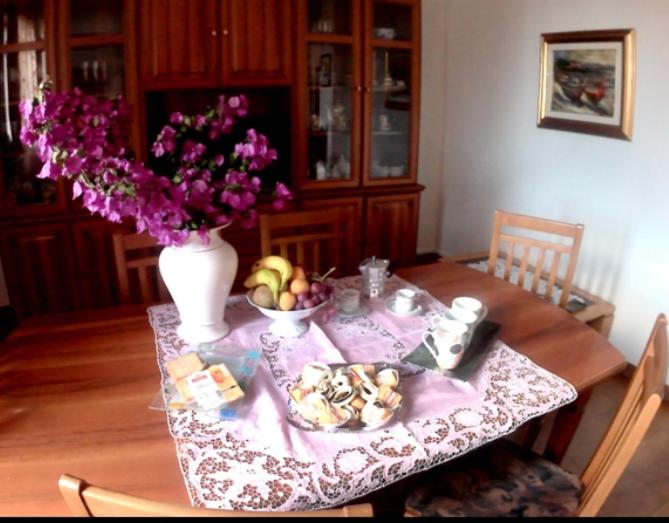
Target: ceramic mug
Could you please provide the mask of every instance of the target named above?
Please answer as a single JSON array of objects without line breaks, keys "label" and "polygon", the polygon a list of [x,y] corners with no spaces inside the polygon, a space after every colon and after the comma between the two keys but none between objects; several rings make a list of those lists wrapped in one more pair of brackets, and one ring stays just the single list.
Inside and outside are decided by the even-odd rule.
[{"label": "ceramic mug", "polygon": [[397,291],[396,290],[394,304],[395,311],[401,314],[405,314],[410,312],[414,310],[415,306],[415,302],[417,294],[414,290],[404,288]]},{"label": "ceramic mug", "polygon": [[460,362],[464,354],[464,343],[468,330],[467,325],[459,321],[438,317],[433,317],[431,322],[433,327],[424,332],[422,336],[422,340],[424,344],[432,354],[441,369],[448,370],[455,368]]},{"label": "ceramic mug", "polygon": [[445,311],[444,316],[446,319],[458,321],[464,323],[467,327],[469,331],[474,327],[478,320],[478,316],[472,311],[459,308],[450,308]]},{"label": "ceramic mug", "polygon": [[487,315],[488,309],[477,299],[469,297],[459,297],[453,300],[451,308],[452,311],[470,311],[477,315],[477,323],[481,321]]}]

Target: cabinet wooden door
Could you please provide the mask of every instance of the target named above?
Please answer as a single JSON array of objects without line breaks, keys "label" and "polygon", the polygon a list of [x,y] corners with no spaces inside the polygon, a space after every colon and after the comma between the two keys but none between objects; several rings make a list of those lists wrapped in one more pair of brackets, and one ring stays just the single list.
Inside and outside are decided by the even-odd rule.
[{"label": "cabinet wooden door", "polygon": [[2,231],[2,260],[11,303],[18,317],[47,313],[66,312],[78,307],[78,299],[73,267],[71,238],[66,224],[50,224],[34,226],[9,228]]},{"label": "cabinet wooden door", "polygon": [[366,213],[366,234],[364,252],[366,257],[374,255],[378,257],[387,258],[399,266],[406,266],[415,264],[419,205],[419,194],[397,194],[371,197],[367,198]]},{"label": "cabinet wooden door", "polygon": [[222,52],[221,69],[223,85],[287,85],[291,84],[292,50],[292,0],[226,0],[221,3],[221,40]]},{"label": "cabinet wooden door", "polygon": [[208,87],[217,85],[219,72],[218,65],[219,22],[218,3],[214,0],[141,0],[140,25],[142,48],[142,66],[144,89]]}]

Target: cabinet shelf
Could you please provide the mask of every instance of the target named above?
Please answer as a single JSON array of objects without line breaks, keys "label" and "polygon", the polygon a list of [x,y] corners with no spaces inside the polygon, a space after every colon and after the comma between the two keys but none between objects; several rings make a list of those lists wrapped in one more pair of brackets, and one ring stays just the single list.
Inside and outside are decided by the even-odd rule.
[{"label": "cabinet shelf", "polygon": [[105,34],[103,35],[95,35],[75,36],[68,38],[68,44],[70,48],[89,47],[96,47],[112,45],[123,45],[125,41],[125,36],[122,34]]},{"label": "cabinet shelf", "polygon": [[332,135],[350,135],[351,131],[350,130],[332,131],[315,131],[309,130],[308,132],[309,136],[319,137],[322,136],[324,137]]},{"label": "cabinet shelf", "polygon": [[349,35],[332,33],[306,33],[306,41],[312,43],[326,43],[339,44],[353,44],[354,40],[353,36]]},{"label": "cabinet shelf", "polygon": [[400,49],[404,49],[411,50],[413,47],[413,42],[405,40],[401,40],[383,39],[376,38],[372,40],[372,46],[379,48]]},{"label": "cabinet shelf", "polygon": [[352,90],[352,86],[325,86],[309,85],[308,88],[311,91],[332,90]]}]

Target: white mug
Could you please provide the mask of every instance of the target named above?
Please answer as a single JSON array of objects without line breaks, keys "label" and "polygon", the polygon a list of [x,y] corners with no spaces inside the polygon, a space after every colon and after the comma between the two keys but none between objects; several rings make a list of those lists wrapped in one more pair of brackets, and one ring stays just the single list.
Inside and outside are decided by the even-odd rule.
[{"label": "white mug", "polygon": [[415,305],[415,301],[417,294],[415,291],[407,288],[403,288],[396,291],[395,295],[394,306],[396,312],[401,313],[409,313],[414,309]]},{"label": "white mug", "polygon": [[459,297],[453,300],[451,310],[465,311],[464,310],[473,312],[477,317],[477,323],[481,321],[487,314],[488,310],[480,301],[474,298],[468,297]]},{"label": "white mug", "polygon": [[470,310],[459,308],[450,308],[444,313],[444,317],[448,319],[458,321],[464,323],[467,327],[469,331],[475,326],[478,321],[478,317],[475,313]]},{"label": "white mug", "polygon": [[455,368],[461,360],[464,354],[464,343],[468,330],[467,326],[463,323],[459,321],[436,317],[432,317],[432,321],[433,329],[429,329],[423,333],[422,338],[423,343],[433,355],[438,365],[441,369],[449,370]]}]

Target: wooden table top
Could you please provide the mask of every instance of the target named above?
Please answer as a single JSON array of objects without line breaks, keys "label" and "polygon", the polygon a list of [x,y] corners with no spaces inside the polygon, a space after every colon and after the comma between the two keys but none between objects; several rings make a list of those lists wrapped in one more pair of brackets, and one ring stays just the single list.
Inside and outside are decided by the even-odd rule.
[{"label": "wooden table top", "polygon": [[[65,472],[81,477],[94,484],[159,501],[188,504],[189,500],[177,460],[175,445],[168,431],[165,413],[147,409],[161,387],[153,334],[144,307],[127,309],[122,316],[117,310],[92,313],[78,326],[63,324],[62,318],[48,328],[20,328],[0,345],[0,515],[69,515],[57,487],[58,476]],[[444,262],[397,271],[398,275],[427,290],[446,305],[455,297],[465,295],[477,297],[489,306],[489,319],[503,324],[499,337],[511,347],[582,390],[624,369],[626,361],[617,350],[595,331],[574,319],[566,312],[511,284],[460,265]]]}]

